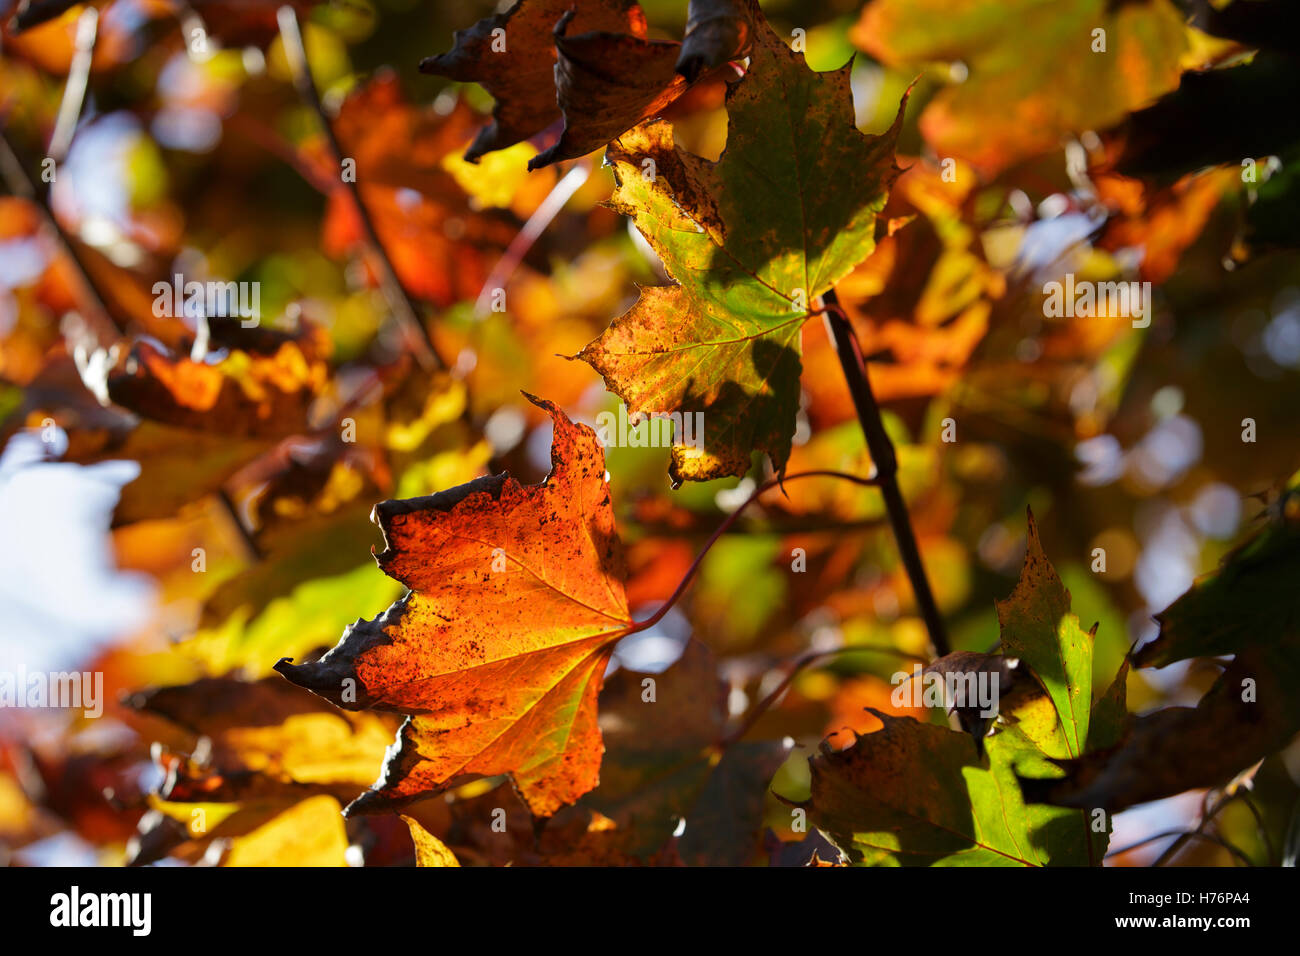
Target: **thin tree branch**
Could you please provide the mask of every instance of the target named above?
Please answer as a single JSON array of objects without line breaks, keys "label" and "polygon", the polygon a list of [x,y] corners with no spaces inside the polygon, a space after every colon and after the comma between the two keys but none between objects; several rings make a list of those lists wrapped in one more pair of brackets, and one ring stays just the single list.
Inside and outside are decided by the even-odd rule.
[{"label": "thin tree branch", "polygon": [[0,132],[0,175],[11,194],[29,201],[34,205],[57,246],[69,258],[82,288],[76,290],[85,312],[84,319],[101,346],[124,336],[125,331],[113,316],[100,295],[85,263],[70,237],[54,217],[49,206],[48,193],[43,184],[30,176],[18,151],[4,135]]},{"label": "thin tree branch", "polygon": [[[1183,848],[1190,839],[1197,838],[1213,839],[1204,834],[1205,829],[1225,806],[1235,798],[1235,794],[1222,794],[1212,808],[1207,809],[1207,803],[1203,802],[1202,809],[1202,817],[1197,827],[1193,830],[1184,832],[1152,863],[1153,867],[1163,866],[1172,860]],[[1208,792],[1205,798],[1208,802]]]},{"label": "thin tree branch", "polygon": [[70,67],[54,129],[51,135],[47,152],[48,157],[54,159],[56,166],[61,166],[67,155],[81,115],[93,60],[94,46],[97,38],[98,10],[94,7],[87,7],[79,18],[75,36],[75,50]]},{"label": "thin tree branch", "polygon": [[485,316],[489,311],[494,290],[504,286],[528,251],[570,199],[589,177],[591,169],[584,163],[579,163],[572,168],[553,188],[546,198],[537,208],[511,242],[494,267],[484,284],[475,304],[475,315]]},{"label": "thin tree branch", "polygon": [[897,459],[892,443],[887,434],[866,373],[864,359],[849,322],[832,290],[824,294],[825,317],[853,400],[869,451],[877,471],[877,478],[899,551],[936,657],[943,657],[951,651],[945,626],[930,587],[916,542],[908,511],[897,480]]},{"label": "thin tree branch", "polygon": [[1227,850],[1235,857],[1248,866],[1254,866],[1252,862],[1241,850],[1220,837],[1203,833],[1196,830],[1180,830],[1175,829],[1161,832],[1147,837],[1136,842],[1112,851],[1106,854],[1106,859],[1126,853],[1155,841],[1175,836],[1179,838],[1176,842],[1180,846],[1188,840],[1193,839],[1200,839],[1217,845]]},{"label": "thin tree branch", "polygon": [[824,651],[812,651],[801,656],[788,665],[788,671],[776,688],[760,701],[722,741],[719,746],[724,749],[743,738],[752,728],[763,714],[772,707],[787,690],[797,675],[808,666],[824,658],[851,652],[868,652],[893,655],[913,660],[919,663],[927,663],[925,658],[897,648],[884,645],[851,645]]},{"label": "thin tree branch", "polygon": [[[419,317],[419,310],[402,284],[391,261],[382,244],[368,210],[363,201],[358,184],[353,180],[343,180],[353,201],[367,245],[378,268],[381,287],[387,301],[407,336],[422,368],[428,371],[444,369],[445,364],[438,355],[428,330]],[[303,100],[318,116],[335,167],[341,167],[344,157],[342,148],[321,100],[312,77],[296,13],[291,5],[279,7],[277,16],[281,37],[296,89]]]},{"label": "thin tree branch", "polygon": [[704,558],[715,543],[739,517],[744,510],[764,492],[780,486],[785,482],[811,477],[833,477],[869,487],[877,483],[875,478],[865,478],[847,473],[830,470],[814,470],[790,475],[767,482],[755,489],[746,500],[722,521],[702,547],[675,590],[652,616],[641,622],[637,622],[628,630],[629,634],[648,629],[660,620],[682,595],[701,565]]}]

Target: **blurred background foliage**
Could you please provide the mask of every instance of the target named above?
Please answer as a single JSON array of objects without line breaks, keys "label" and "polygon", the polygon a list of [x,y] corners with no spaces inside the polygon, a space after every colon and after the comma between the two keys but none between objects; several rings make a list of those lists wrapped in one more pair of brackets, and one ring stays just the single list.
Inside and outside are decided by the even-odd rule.
[{"label": "blurred background foliage", "polygon": [[[663,274],[652,254],[602,202],[613,186],[598,154],[528,174],[545,136],[466,164],[459,156],[492,102],[480,88],[419,74],[415,67],[493,5],[351,0],[300,8],[313,75],[399,278],[423,311],[442,370],[421,371],[391,314],[313,111],[296,96],[272,4],[116,0],[101,6],[84,112],[48,193],[48,207],[82,266],[75,265],[9,172],[0,211],[0,667],[102,670],[110,705],[101,721],[38,711],[0,711],[0,857],[15,862],[406,862],[414,851],[397,818],[342,821],[336,809],[373,779],[392,729],[385,718],[337,720],[277,699],[240,724],[276,661],[331,646],[347,623],[379,613],[401,590],[373,566],[373,502],[433,492],[501,468],[532,482],[547,472],[550,426],[518,392],[545,395],[588,424],[618,404],[576,353]],[[1111,40],[1144,77],[1119,90],[1093,84],[1080,55],[1050,55],[1070,17],[1096,17],[1099,3],[1039,4],[1031,16],[981,3],[991,21],[949,37],[941,3],[775,0],[762,6],[779,32],[805,30],[809,65],[830,70],[856,55],[851,75],[860,129],[882,132],[909,84],[901,177],[885,214],[895,228],[838,291],[869,357],[925,563],[958,649],[989,650],[998,637],[993,601],[1009,593],[1023,557],[1028,506],[1084,624],[1097,623],[1096,685],[1104,686],[1130,647],[1153,636],[1156,614],[1241,540],[1298,465],[1294,413],[1300,402],[1300,257],[1294,244],[1294,140],[1257,154],[1258,180],[1243,183],[1241,157],[1129,178],[1116,169],[1142,118],[1129,113],[1174,88],[1180,71],[1251,63],[1253,48],[1185,26],[1172,4],[1127,3],[1124,10],[1175,18],[1172,40],[1117,22]],[[693,636],[713,650],[734,719],[773,689],[801,652],[862,646],[802,672],[751,733],[797,744],[771,789],[794,800],[807,795],[807,754],[825,734],[878,727],[864,705],[891,711],[889,676],[926,651],[926,637],[875,490],[808,480],[766,493],[706,557],[700,578],[660,625],[619,647],[620,667],[662,672]],[[630,560],[633,612],[642,617],[670,594],[704,539],[767,473],[668,490],[664,448],[609,448],[612,493]],[[0,38],[0,122],[29,178],[39,183],[86,7],[75,6],[45,24]],[[867,470],[871,465],[826,332],[816,319],[804,328],[804,393],[790,469]],[[419,805],[415,816],[468,862],[609,860],[592,827],[543,849],[506,846],[484,823],[487,808],[515,799],[492,780]],[[1216,815],[1215,830],[1258,864],[1275,863],[1300,781],[1300,751],[1293,747],[1256,769],[1253,791]],[[175,273],[261,283],[260,334],[152,312],[151,284]],[[1063,276],[1152,281],[1155,318],[1142,330],[1123,317],[1045,318],[1042,285]],[[1196,701],[1218,672],[1186,664],[1130,674],[1131,710]],[[674,107],[678,143],[708,157],[723,149],[727,124],[720,83]],[[1203,794],[1192,793],[1120,815],[1111,849],[1200,822]],[[132,694],[204,679],[231,678],[192,719],[173,720]],[[575,169],[577,189],[537,239],[520,252],[515,237]],[[682,0],[643,0],[652,36],[680,38],[687,11]],[[1195,840],[1178,852],[1178,863],[1233,863],[1221,845]],[[789,808],[768,795],[765,825],[791,840]],[[1113,864],[1151,863],[1168,838],[1110,858]],[[481,289],[504,285],[506,311],[483,308]],[[81,268],[106,313],[94,322]],[[270,726],[282,705],[301,723]]]}]

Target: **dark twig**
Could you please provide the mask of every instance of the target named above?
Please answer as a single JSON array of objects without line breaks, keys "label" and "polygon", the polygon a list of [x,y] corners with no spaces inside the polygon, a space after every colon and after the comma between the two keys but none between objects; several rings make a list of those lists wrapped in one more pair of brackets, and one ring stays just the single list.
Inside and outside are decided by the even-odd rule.
[{"label": "dark twig", "polygon": [[812,470],[793,474],[767,482],[755,489],[746,500],[722,521],[702,547],[675,590],[653,615],[644,621],[637,622],[628,630],[629,634],[645,630],[657,623],[678,600],[692,580],[710,549],[740,516],[745,509],[763,493],[784,483],[810,477],[832,477],[871,487],[877,483],[876,478],[865,478],[847,473],[830,470]]},{"label": "dark twig", "polygon": [[1212,808],[1207,809],[1209,793],[1206,793],[1206,801],[1202,805],[1202,817],[1197,827],[1193,830],[1183,832],[1153,863],[1154,867],[1162,866],[1168,863],[1180,852],[1190,839],[1197,838],[1213,839],[1204,833],[1205,829],[1225,806],[1235,798],[1235,794],[1222,794]]},{"label": "dark twig", "polygon": [[897,459],[892,443],[887,434],[865,370],[865,361],[849,323],[832,290],[823,297],[825,316],[858,416],[870,454],[877,470],[877,483],[881,491],[900,554],[936,656],[941,657],[949,653],[950,646],[945,627],[929,584],[915,539],[908,511],[897,480]]},{"label": "dark twig", "polygon": [[[419,317],[419,310],[400,281],[391,260],[383,246],[355,180],[343,180],[355,207],[367,245],[378,268],[381,287],[386,300],[406,333],[421,367],[428,371],[445,368],[445,364],[438,355],[428,330]],[[312,77],[295,10],[287,5],[278,9],[277,18],[286,56],[300,97],[318,116],[335,168],[341,167],[344,156],[341,146]]]},{"label": "dark twig", "polygon": [[1198,839],[1212,843],[1227,850],[1236,858],[1248,866],[1254,865],[1250,859],[1238,848],[1220,837],[1203,833],[1196,830],[1179,830],[1175,829],[1154,834],[1136,842],[1107,853],[1107,858],[1118,856],[1155,841],[1171,837],[1179,837],[1177,842],[1181,847],[1187,840]]},{"label": "dark twig", "polygon": [[787,665],[787,672],[779,684],[772,691],[750,710],[735,728],[725,737],[719,746],[726,748],[744,737],[764,713],[786,692],[796,676],[808,666],[824,658],[854,652],[867,652],[892,655],[913,660],[919,663],[926,663],[925,659],[906,651],[885,645],[850,645],[829,650],[808,652]]}]

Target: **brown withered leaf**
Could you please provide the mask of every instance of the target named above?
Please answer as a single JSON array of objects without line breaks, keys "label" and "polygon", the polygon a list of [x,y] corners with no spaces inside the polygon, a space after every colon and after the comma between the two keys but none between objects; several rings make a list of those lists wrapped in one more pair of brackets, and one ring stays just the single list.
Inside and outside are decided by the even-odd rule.
[{"label": "brown withered leaf", "polygon": [[645,39],[640,35],[618,35],[596,32],[570,34],[567,30],[577,11],[570,9],[555,27],[554,37],[558,58],[555,68],[556,97],[566,123],[558,142],[528,162],[531,171],[562,160],[576,158],[601,148],[639,122],[656,115],[683,93],[688,83],[674,71],[680,44]]},{"label": "brown withered leaf", "polygon": [[529,396],[554,422],[551,475],[540,485],[524,486],[503,472],[424,498],[379,503],[374,514],[388,544],[377,563],[412,591],[376,619],[354,623],[333,649],[317,662],[295,665],[282,661],[275,668],[289,679],[351,710],[370,708],[409,714],[377,784],[349,806],[349,812],[387,810],[478,776],[508,773],[533,813],[547,817],[597,785],[602,745],[596,719],[597,694],[613,645],[632,628],[624,590],[625,567],[605,477],[603,450],[591,428],[573,423],[555,404]]},{"label": "brown withered leaf", "polygon": [[[474,163],[484,154],[531,138],[562,117],[556,94],[557,45],[552,32],[572,8],[573,18],[566,26],[574,61],[591,69],[608,70],[618,62],[606,50],[621,38],[634,41],[646,37],[646,18],[634,0],[588,0],[575,6],[574,0],[518,0],[508,11],[481,20],[468,29],[457,31],[452,51],[426,59],[420,63],[421,71],[483,86],[496,100],[491,123],[481,129],[464,156]],[[636,125],[634,116],[623,129]],[[622,44],[625,52],[636,44]]]},{"label": "brown withered leaf", "polygon": [[[976,743],[977,751],[982,751],[982,740],[991,722],[996,716],[996,706],[990,714],[979,699],[981,681],[995,689],[999,699],[1010,691],[1015,679],[1018,661],[1000,654],[988,654],[966,651],[955,651],[940,658],[923,668],[923,675],[936,675],[945,682],[944,702],[951,712],[956,713]],[[916,687],[913,693],[920,693],[922,688]]]}]

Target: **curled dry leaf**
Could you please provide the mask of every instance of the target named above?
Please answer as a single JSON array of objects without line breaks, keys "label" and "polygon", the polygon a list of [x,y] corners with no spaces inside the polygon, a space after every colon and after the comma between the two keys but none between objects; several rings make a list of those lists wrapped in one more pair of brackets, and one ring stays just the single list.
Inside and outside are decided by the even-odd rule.
[{"label": "curled dry leaf", "polygon": [[558,161],[576,158],[601,148],[639,122],[657,114],[686,90],[687,82],[674,71],[679,45],[671,42],[646,40],[639,36],[592,32],[572,35],[567,31],[576,11],[567,11],[555,27],[554,35],[558,58],[555,70],[556,98],[564,116],[564,129],[557,143],[529,161],[529,169],[537,169]]},{"label": "curled dry leaf", "polygon": [[510,9],[456,33],[453,50],[420,62],[421,71],[461,81],[480,83],[496,100],[492,121],[480,131],[464,157],[474,163],[485,154],[534,137],[562,118],[565,126],[557,142],[529,162],[530,171],[593,152],[645,119],[659,114],[705,72],[743,54],[749,36],[747,11],[733,2],[692,4],[685,44],[648,39],[646,18],[638,4],[624,0],[519,0]]},{"label": "curled dry leaf", "polygon": [[[422,60],[420,71],[483,86],[496,100],[491,123],[481,129],[464,155],[471,163],[490,151],[502,149],[537,135],[562,116],[556,97],[556,44],[553,32],[564,17],[575,59],[596,68],[616,66],[605,47],[620,36],[630,39],[645,38],[647,22],[638,4],[630,0],[586,0],[575,5],[574,0],[518,0],[510,9],[456,32],[452,51]],[[572,20],[565,18],[572,9]]]},{"label": "curled dry leaf", "polygon": [[744,56],[748,52],[757,6],[748,0],[690,0],[685,34],[676,64],[676,71],[692,83],[708,70]]}]

